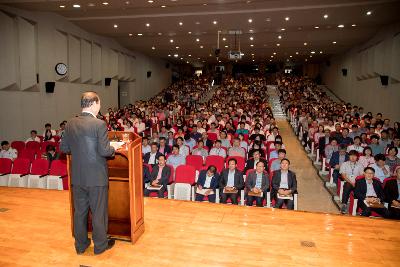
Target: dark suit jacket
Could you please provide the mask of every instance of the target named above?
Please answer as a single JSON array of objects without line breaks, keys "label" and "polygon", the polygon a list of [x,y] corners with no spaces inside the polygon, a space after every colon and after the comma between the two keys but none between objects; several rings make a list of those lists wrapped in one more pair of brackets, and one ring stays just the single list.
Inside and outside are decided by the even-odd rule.
[{"label": "dark suit jacket", "polygon": [[[255,167],[254,164],[254,160],[253,158],[246,160],[246,165],[244,170],[243,173],[246,174],[247,170],[252,169],[256,168]],[[268,163],[265,159],[261,158],[260,157],[260,161],[264,163],[264,168],[267,172],[268,167]]]},{"label": "dark suit jacket", "polygon": [[[367,184],[366,179],[360,179],[355,182],[354,196],[359,200],[363,200],[366,198],[367,188]],[[374,179],[373,181],[373,185],[375,192],[377,196],[381,201],[382,203],[384,200],[384,194],[381,182],[377,180]]]},{"label": "dark suit jacket", "polygon": [[72,185],[87,186],[91,187],[96,186],[108,186],[108,169],[106,159],[114,154],[114,148],[110,146],[108,136],[107,127],[105,122],[94,117],[88,113],[83,113],[79,116],[71,119],[66,126],[64,134],[61,142],[60,149],[65,153],[71,153],[72,157],[72,166],[71,181]]},{"label": "dark suit jacket", "polygon": [[[204,189],[204,185],[206,180],[207,170],[202,170],[199,175],[197,182],[197,185],[201,185]],[[215,173],[211,180],[210,187],[208,188],[215,190],[218,186],[218,177],[217,173]]]},{"label": "dark suit jacket", "polygon": [[[171,170],[169,166],[165,165],[162,171],[161,176],[159,183],[160,184],[162,184],[166,189],[167,184],[168,184],[171,173]],[[154,165],[152,169],[150,180],[151,184],[154,180],[156,180],[158,173],[159,169],[159,165],[157,164],[158,165]]]},{"label": "dark suit jacket", "polygon": [[[281,178],[281,170],[278,170],[274,172],[272,180],[272,192],[274,198],[277,192],[280,188]],[[290,170],[288,170],[288,186],[289,188],[292,192],[292,194],[296,192],[297,190],[297,183],[296,174]]]},{"label": "dark suit jacket", "polygon": [[208,139],[205,141],[202,139],[199,140],[203,140],[204,144],[205,147],[206,145],[209,149],[210,151],[213,146],[213,141],[212,141],[209,139]]},{"label": "dark suit jacket", "polygon": [[[151,152],[147,152],[143,157],[143,162],[147,164],[150,164],[148,163],[149,161]],[[156,163],[158,163],[158,158],[160,155],[164,155],[163,154],[157,151],[155,159],[156,159]]]},{"label": "dark suit jacket", "polygon": [[390,204],[393,200],[397,200],[399,196],[398,190],[398,186],[397,181],[396,179],[392,179],[394,180],[387,181],[385,185],[384,190],[385,201],[389,203]]},{"label": "dark suit jacket", "polygon": [[[245,188],[246,186],[246,192],[248,192],[255,187],[257,178],[256,171],[252,171],[254,172],[250,172],[246,179]],[[269,178],[267,173],[265,171],[262,176],[262,180],[261,189],[263,192],[269,191]]]},{"label": "dark suit jacket", "polygon": [[[321,158],[324,154],[325,147],[328,143],[326,143],[325,136],[321,137],[320,136],[318,143],[318,144],[319,149],[320,153]],[[329,142],[331,141],[331,138],[329,138]]]},{"label": "dark suit jacket", "polygon": [[[243,173],[237,169],[235,170],[234,181],[234,187],[239,190],[243,189],[244,187]],[[222,190],[227,184],[228,180],[229,169],[224,169],[221,173],[220,177],[219,186]]]},{"label": "dark suit jacket", "polygon": [[[164,153],[161,153],[165,155],[172,153],[171,152],[171,147],[169,145],[165,145],[164,149]],[[159,146],[158,146],[159,148],[161,147]]]},{"label": "dark suit jacket", "polygon": [[[335,151],[332,155],[331,159],[330,160],[329,164],[333,169],[335,166],[335,165],[339,164],[339,151]],[[345,161],[348,161],[349,159],[349,157],[347,153],[346,153],[345,157]]]}]

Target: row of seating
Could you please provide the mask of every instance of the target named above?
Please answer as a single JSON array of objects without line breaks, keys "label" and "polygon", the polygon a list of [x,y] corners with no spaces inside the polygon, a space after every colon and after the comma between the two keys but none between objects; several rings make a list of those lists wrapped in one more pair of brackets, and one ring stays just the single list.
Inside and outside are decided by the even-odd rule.
[{"label": "row of seating", "polygon": [[37,188],[63,190],[68,190],[67,166],[65,161],[61,160],[54,160],[49,167],[49,161],[43,159],[35,159],[32,163],[29,159],[23,158],[18,158],[13,161],[6,158],[0,158],[0,186],[18,187]]}]

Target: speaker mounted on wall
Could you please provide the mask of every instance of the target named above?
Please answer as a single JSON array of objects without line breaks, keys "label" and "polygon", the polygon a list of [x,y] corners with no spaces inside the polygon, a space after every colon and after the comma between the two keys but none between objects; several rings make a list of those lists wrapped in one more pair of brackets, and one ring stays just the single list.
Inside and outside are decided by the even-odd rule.
[{"label": "speaker mounted on wall", "polygon": [[105,86],[110,86],[111,84],[111,78],[105,78]]},{"label": "speaker mounted on wall", "polygon": [[56,82],[45,82],[45,85],[46,93],[54,93],[55,83]]},{"label": "speaker mounted on wall", "polygon": [[342,68],[342,74],[343,76],[347,76],[348,71],[345,67],[343,70]]},{"label": "speaker mounted on wall", "polygon": [[150,78],[152,73],[151,71],[147,71],[147,78]]},{"label": "speaker mounted on wall", "polygon": [[388,86],[389,78],[389,76],[385,75],[381,75],[380,78],[382,86]]}]

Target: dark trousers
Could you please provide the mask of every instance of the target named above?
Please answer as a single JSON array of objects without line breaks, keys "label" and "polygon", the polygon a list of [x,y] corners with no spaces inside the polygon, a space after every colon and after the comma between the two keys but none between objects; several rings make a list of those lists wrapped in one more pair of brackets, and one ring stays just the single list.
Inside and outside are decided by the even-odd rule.
[{"label": "dark trousers", "polygon": [[359,199],[358,202],[357,207],[358,207],[362,210],[361,215],[361,216],[365,216],[367,217],[371,216],[371,212],[373,211],[377,213],[378,214],[383,217],[387,217],[387,209],[385,208],[371,208],[366,206],[364,202],[364,200]]},{"label": "dark trousers", "polygon": [[90,244],[90,240],[88,237],[88,213],[90,208],[92,215],[92,230],[93,228],[92,236],[94,243],[94,251],[99,252],[105,250],[108,244],[107,236],[108,224],[108,186],[99,186],[89,187],[76,185],[72,185],[72,189],[74,205],[74,227],[75,247],[77,251],[82,251]]},{"label": "dark trousers", "polygon": [[263,203],[264,197],[251,196],[247,195],[246,205],[248,206],[252,206],[254,201],[256,201],[256,206],[261,207],[263,206]]},{"label": "dark trousers", "polygon": [[390,202],[389,204],[388,213],[388,217],[390,218],[399,220],[400,218],[400,209],[396,208],[392,208],[390,205],[392,204]]},{"label": "dark trousers", "polygon": [[347,204],[351,193],[352,192],[354,191],[354,188],[352,184],[347,182],[344,182],[343,191],[342,200],[342,204]]},{"label": "dark trousers", "polygon": [[284,203],[285,204],[286,204],[287,209],[292,210],[294,210],[294,200],[286,199],[282,199],[276,198],[275,207],[275,208],[279,208],[281,209]]},{"label": "dark trousers", "polygon": [[[214,193],[215,194],[208,195],[208,201],[214,203],[215,203],[216,199],[216,194]],[[196,195],[195,200],[198,201],[203,201],[205,197],[204,195],[196,193]]]},{"label": "dark trousers", "polygon": [[335,169],[334,169],[332,174],[333,180],[333,181],[336,185],[338,184],[338,180],[340,175],[339,170]]},{"label": "dark trousers", "polygon": [[146,189],[144,190],[144,194],[147,198],[149,196],[151,192],[157,192],[158,198],[164,198],[164,194],[167,189],[167,188],[168,187],[164,186],[159,190],[150,190]]},{"label": "dark trousers", "polygon": [[238,199],[239,194],[240,191],[237,192],[239,193],[234,194],[235,193],[224,194],[226,193],[221,193],[221,203],[222,203],[226,204],[228,199],[231,199],[232,204],[233,204],[237,205],[238,203],[237,199]]}]

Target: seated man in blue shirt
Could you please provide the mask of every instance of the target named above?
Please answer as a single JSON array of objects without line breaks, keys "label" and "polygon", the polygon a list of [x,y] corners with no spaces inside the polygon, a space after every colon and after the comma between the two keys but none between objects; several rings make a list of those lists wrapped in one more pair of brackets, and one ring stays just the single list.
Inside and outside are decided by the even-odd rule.
[{"label": "seated man in blue shirt", "polygon": [[168,156],[167,163],[168,165],[172,165],[174,168],[175,170],[178,166],[182,165],[185,165],[186,163],[185,157],[183,155],[179,154],[179,146],[177,145],[173,145],[172,154]]},{"label": "seated man in blue shirt", "polygon": [[[256,166],[256,170],[249,173],[246,179],[245,188],[246,188],[247,200],[247,206],[252,206],[255,199],[257,207],[262,207],[263,205],[263,201],[266,197],[269,190],[269,178],[267,173],[264,169],[264,162],[260,161],[259,161]],[[254,196],[248,194],[251,192],[258,194],[262,193],[262,195],[260,196]]]},{"label": "seated man in blue shirt", "polygon": [[375,163],[369,166],[374,169],[375,173],[375,177],[379,179],[381,182],[382,183],[386,178],[390,177],[390,170],[389,166],[385,164],[386,160],[386,159],[385,155],[381,154],[374,155]]},{"label": "seated man in blue shirt", "polygon": [[371,139],[371,144],[368,146],[371,148],[373,155],[382,154],[384,154],[384,147],[379,143],[379,139],[380,139],[378,135],[373,135],[369,138]]},{"label": "seated man in blue shirt", "polygon": [[338,179],[340,175],[339,170],[340,170],[340,166],[345,162],[349,160],[349,157],[347,152],[347,147],[344,145],[340,145],[339,149],[340,150],[333,153],[331,158],[329,162],[329,164],[333,170],[333,175],[332,173],[334,183],[337,185]]}]

